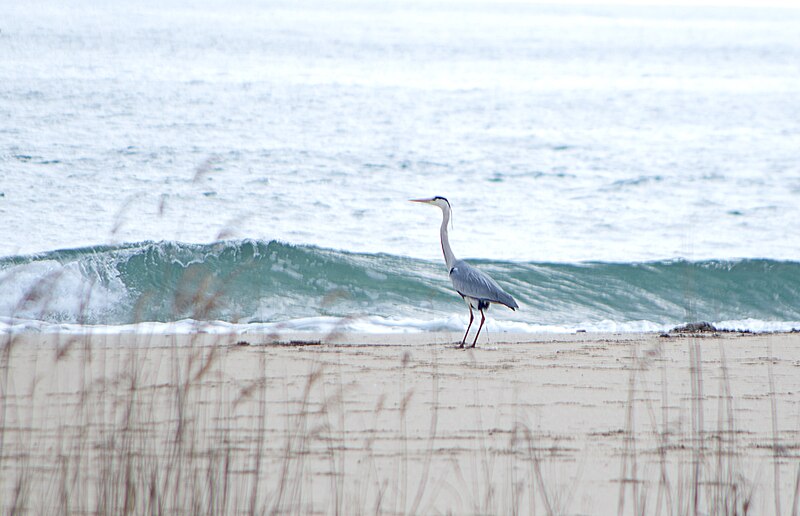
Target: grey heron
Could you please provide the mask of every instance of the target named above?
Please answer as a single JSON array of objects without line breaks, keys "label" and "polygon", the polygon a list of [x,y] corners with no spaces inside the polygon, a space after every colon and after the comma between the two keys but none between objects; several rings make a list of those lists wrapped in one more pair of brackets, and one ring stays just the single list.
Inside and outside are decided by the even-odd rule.
[{"label": "grey heron", "polygon": [[475,347],[479,335],[485,320],[485,310],[493,303],[502,304],[513,310],[517,309],[518,305],[511,295],[504,291],[493,279],[483,272],[462,260],[456,259],[450,247],[447,228],[451,213],[451,207],[449,202],[445,197],[438,196],[428,199],[414,199],[410,201],[433,205],[438,207],[442,210],[443,218],[440,230],[441,244],[448,273],[454,288],[466,303],[470,311],[470,318],[468,326],[459,348],[463,348],[474,319],[473,309],[479,310],[481,314],[481,322],[471,347]]}]

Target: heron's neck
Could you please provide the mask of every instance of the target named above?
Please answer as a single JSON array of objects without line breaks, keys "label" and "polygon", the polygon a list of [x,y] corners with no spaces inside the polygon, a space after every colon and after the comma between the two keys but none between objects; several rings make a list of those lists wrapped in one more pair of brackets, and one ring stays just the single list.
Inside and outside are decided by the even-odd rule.
[{"label": "heron's neck", "polygon": [[451,270],[456,259],[450,246],[447,227],[450,219],[450,210],[443,210],[443,221],[440,229],[441,243],[446,264],[448,271]]}]

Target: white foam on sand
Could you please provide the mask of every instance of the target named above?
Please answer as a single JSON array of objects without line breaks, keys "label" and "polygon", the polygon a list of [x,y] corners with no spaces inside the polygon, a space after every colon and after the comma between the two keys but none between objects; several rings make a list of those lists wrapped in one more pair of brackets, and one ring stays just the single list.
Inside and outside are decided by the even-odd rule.
[{"label": "white foam on sand", "polygon": [[[466,329],[467,319],[456,314],[445,318],[426,320],[407,318],[388,318],[376,316],[358,317],[337,317],[325,316],[301,318],[277,322],[234,323],[223,321],[199,321],[188,319],[171,322],[146,322],[118,325],[87,325],[42,321],[33,319],[0,317],[0,334],[14,334],[26,332],[78,334],[190,334],[194,333],[213,334],[244,334],[327,333],[341,332],[367,334],[446,332],[462,332]],[[618,322],[607,320],[569,325],[545,325],[508,321],[487,320],[482,332],[486,334],[519,333],[542,334],[564,334],[584,331],[588,333],[649,333],[667,331],[680,324],[664,324],[647,321]],[[787,332],[800,327],[800,321],[766,321],[754,319],[712,322],[713,326],[721,330],[761,332]],[[477,328],[476,322],[470,331],[473,336]]]}]

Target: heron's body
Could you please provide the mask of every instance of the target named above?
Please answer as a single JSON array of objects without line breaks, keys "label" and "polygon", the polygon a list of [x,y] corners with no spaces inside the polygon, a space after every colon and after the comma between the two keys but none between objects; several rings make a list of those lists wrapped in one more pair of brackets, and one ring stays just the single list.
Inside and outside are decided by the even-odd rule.
[{"label": "heron's body", "polygon": [[503,290],[491,277],[462,260],[457,260],[449,272],[449,276],[455,289],[468,303],[471,307],[479,310],[487,308],[490,303],[503,304],[514,311],[518,306],[513,297]]},{"label": "heron's body", "polygon": [[506,292],[488,275],[464,261],[456,259],[450,247],[447,229],[451,210],[449,202],[444,197],[435,197],[431,199],[422,199],[413,201],[430,204],[440,207],[443,213],[443,218],[440,230],[441,244],[450,279],[455,289],[468,305],[470,312],[470,321],[460,347],[464,345],[474,318],[473,309],[480,310],[482,318],[478,331],[472,344],[474,348],[485,320],[484,311],[493,303],[504,305],[513,310],[518,308],[516,301]]}]

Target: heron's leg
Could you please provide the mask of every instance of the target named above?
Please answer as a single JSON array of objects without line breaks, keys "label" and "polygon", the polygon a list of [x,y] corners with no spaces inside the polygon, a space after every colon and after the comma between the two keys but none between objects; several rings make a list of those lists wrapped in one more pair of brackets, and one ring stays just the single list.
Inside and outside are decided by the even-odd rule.
[{"label": "heron's leg", "polygon": [[462,341],[458,347],[460,348],[464,348],[465,342],[474,319],[473,309],[472,311],[471,305],[467,304],[470,311],[470,320],[467,329],[463,338]]},{"label": "heron's leg", "polygon": [[476,345],[477,340],[485,320],[485,315],[483,309],[480,309],[481,316],[482,316],[479,327],[474,340],[471,347],[474,348]]}]

